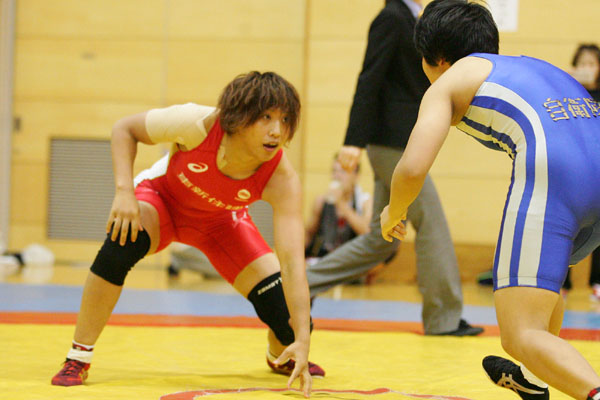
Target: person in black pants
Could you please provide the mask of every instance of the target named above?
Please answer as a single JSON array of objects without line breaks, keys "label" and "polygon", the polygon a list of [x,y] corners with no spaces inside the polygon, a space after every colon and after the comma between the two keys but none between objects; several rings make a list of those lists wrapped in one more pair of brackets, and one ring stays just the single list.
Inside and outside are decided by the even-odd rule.
[{"label": "person in black pants", "polygon": [[[358,236],[328,254],[306,270],[312,297],[338,284],[354,280],[370,271],[374,266],[383,262],[396,252],[399,244],[386,242],[380,235],[379,215],[389,199],[391,180],[395,165],[401,157],[417,117],[420,101],[429,84],[413,41],[413,35],[416,19],[422,8],[421,0],[389,0],[370,26],[366,52],[356,88],[345,139],[338,158],[342,166],[349,171],[355,168],[365,147],[374,173],[373,213],[369,232]],[[423,297],[422,319],[425,335],[479,335],[484,329],[469,325],[462,317],[462,291],[455,250],[442,206],[432,179],[428,176],[423,189],[415,202],[408,210],[408,218],[416,231],[415,247],[417,255],[417,278],[419,289]]]}]

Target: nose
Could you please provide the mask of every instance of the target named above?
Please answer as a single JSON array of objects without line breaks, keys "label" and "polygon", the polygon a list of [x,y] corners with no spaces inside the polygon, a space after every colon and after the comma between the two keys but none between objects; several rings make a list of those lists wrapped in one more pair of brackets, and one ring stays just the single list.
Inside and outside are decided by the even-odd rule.
[{"label": "nose", "polygon": [[274,120],[270,128],[269,135],[273,137],[279,137],[281,134],[281,124],[279,120]]}]

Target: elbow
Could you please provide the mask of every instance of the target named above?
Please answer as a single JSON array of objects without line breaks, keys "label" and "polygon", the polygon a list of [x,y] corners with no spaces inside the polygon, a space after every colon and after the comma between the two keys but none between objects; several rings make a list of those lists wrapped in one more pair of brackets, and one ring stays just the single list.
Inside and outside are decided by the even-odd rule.
[{"label": "elbow", "polygon": [[125,123],[123,119],[119,120],[113,124],[112,131],[112,137],[115,138],[123,134],[124,132],[128,132],[128,130]]},{"label": "elbow", "polygon": [[136,138],[133,134],[131,127],[127,122],[127,118],[122,118],[113,124],[111,136],[112,140],[125,139],[129,138],[137,142]]},{"label": "elbow", "polygon": [[398,170],[398,174],[404,179],[402,180],[415,182],[424,180],[429,170],[416,164],[409,164],[411,165],[404,164],[400,164]]},{"label": "elbow", "polygon": [[127,118],[121,118],[114,123],[112,129],[114,133],[115,130],[119,130],[126,129],[127,125]]}]

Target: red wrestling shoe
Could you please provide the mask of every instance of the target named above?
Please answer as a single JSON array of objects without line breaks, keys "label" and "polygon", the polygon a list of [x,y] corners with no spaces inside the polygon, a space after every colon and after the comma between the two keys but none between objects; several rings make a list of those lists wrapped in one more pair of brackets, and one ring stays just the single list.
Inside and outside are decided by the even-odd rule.
[{"label": "red wrestling shoe", "polygon": [[52,385],[67,386],[71,386],[82,385],[87,378],[90,365],[89,363],[85,363],[77,360],[66,359],[61,370],[53,377],[51,381]]},{"label": "red wrestling shoe", "polygon": [[[276,373],[285,375],[290,376],[295,368],[295,360],[290,359],[284,364],[278,366],[269,360],[268,356],[266,360],[269,367]],[[316,364],[310,362],[308,363],[309,369],[309,373],[314,377],[325,377],[325,371],[321,367]]]}]

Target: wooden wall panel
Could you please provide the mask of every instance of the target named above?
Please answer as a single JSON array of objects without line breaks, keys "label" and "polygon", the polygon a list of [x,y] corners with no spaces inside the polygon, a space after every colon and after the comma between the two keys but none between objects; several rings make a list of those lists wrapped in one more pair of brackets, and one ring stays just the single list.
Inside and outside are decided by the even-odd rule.
[{"label": "wooden wall panel", "polygon": [[109,137],[113,125],[118,119],[131,114],[142,112],[161,105],[154,103],[95,102],[89,101],[74,102],[70,101],[60,102],[53,102],[41,100],[32,101],[16,101],[14,110],[15,114],[20,120],[20,128],[15,134],[16,139],[22,134],[33,135],[37,133],[52,134],[63,133],[61,134],[98,138]]},{"label": "wooden wall panel", "polygon": [[369,26],[372,20],[384,5],[384,0],[318,0],[310,2],[309,28],[311,41],[326,39],[355,40],[366,41]]},{"label": "wooden wall panel", "polygon": [[460,243],[485,244],[495,244],[500,226],[504,204],[510,181],[509,179],[490,177],[471,178],[465,177],[443,177],[437,178],[433,176],[435,184],[437,188],[444,208],[454,241]]},{"label": "wooden wall panel", "polygon": [[303,148],[303,144],[304,128],[302,122],[298,128],[291,142],[284,149],[286,155],[292,164],[293,168],[295,169],[299,176],[302,181],[303,179]]},{"label": "wooden wall panel", "polygon": [[[363,58],[369,25],[383,4],[383,0],[186,0],[17,0],[17,35],[15,65],[15,115],[21,118],[21,130],[13,135],[14,179],[12,202],[24,205],[11,214],[11,245],[45,241],[45,222],[40,217],[45,209],[46,189],[39,185],[37,193],[31,191],[30,173],[47,167],[49,137],[107,137],[113,124],[119,117],[154,107],[190,101],[214,105],[221,90],[235,75],[253,69],[277,71],[293,83],[300,92],[303,103],[302,124],[287,154],[303,178],[305,211],[316,195],[325,190],[329,181],[332,156],[342,145],[352,99]],[[504,154],[486,149],[463,133],[452,131],[432,170],[456,241],[494,245],[512,162]],[[520,5],[519,32],[501,34],[501,53],[514,55],[525,54],[545,59],[567,70],[572,54],[579,42],[596,41],[600,34],[596,19],[600,12],[600,1],[581,0],[568,6],[561,0],[521,0]],[[52,242],[59,258],[68,259],[69,251],[82,258],[95,254],[98,244]],[[140,151],[135,172],[148,166],[161,155],[165,148],[144,146]],[[367,190],[372,190],[371,173],[364,156],[361,182]]]},{"label": "wooden wall panel", "polygon": [[[51,137],[74,138],[109,138],[112,126],[118,118],[155,107],[190,101],[214,105],[222,88],[238,74],[252,69],[277,71],[291,81],[303,96],[304,88],[304,70],[305,0],[259,0],[251,2],[239,0],[206,1],[166,0],[92,0],[84,2],[76,0],[18,0],[15,96],[15,116],[19,118],[20,128],[14,135],[14,179],[20,182],[13,190],[13,201],[18,202],[30,186],[31,171],[48,170],[49,145]],[[33,240],[50,246],[60,259],[93,258],[99,243],[64,242],[45,239],[47,187],[38,187],[38,196],[30,196],[12,213],[11,246],[19,248]],[[168,150],[163,146],[140,146],[134,172],[148,167]],[[301,166],[302,131],[288,149],[287,154],[297,168]]]},{"label": "wooden wall panel", "polygon": [[46,230],[46,224],[41,224],[37,222],[33,223],[17,223],[12,221],[12,215],[11,218],[9,234],[10,239],[8,247],[14,249],[22,249],[26,246],[33,243],[37,243],[47,245]]},{"label": "wooden wall panel", "polygon": [[502,39],[512,37],[524,40],[536,39],[540,42],[550,44],[564,42],[575,42],[580,40],[593,41],[599,39],[598,17],[600,10],[600,3],[596,0],[578,0],[574,2],[566,2],[562,0],[521,0],[519,4],[518,31],[513,33],[504,33]]},{"label": "wooden wall panel", "polygon": [[306,172],[329,172],[333,156],[339,149],[342,146],[347,126],[348,112],[348,108],[344,106],[309,105],[306,109],[306,136],[305,147]]},{"label": "wooden wall panel", "polygon": [[303,48],[301,42],[230,41],[226,42],[203,41],[185,41],[174,41],[169,44],[167,87],[166,99],[168,104],[192,101],[208,105],[216,105],[219,94],[228,83],[239,74],[252,70],[267,71],[275,71],[291,82],[301,94],[303,85]]},{"label": "wooden wall panel", "polygon": [[161,102],[161,80],[163,75],[162,46],[160,42],[37,39],[25,40],[17,39],[15,96],[17,100],[28,99],[47,99],[60,100],[79,99],[88,101],[93,100],[105,100],[139,102]]},{"label": "wooden wall panel", "polygon": [[330,105],[332,104],[350,106],[355,90],[358,75],[362,66],[362,61],[366,47],[366,41],[318,40],[312,40],[309,47],[308,84],[308,95],[307,100],[309,105],[322,104]]},{"label": "wooden wall panel", "polygon": [[160,38],[164,33],[165,0],[69,0],[17,0],[17,29],[19,37],[64,37],[81,38],[85,37],[102,38],[111,38],[118,40],[136,38]]},{"label": "wooden wall panel", "polygon": [[20,224],[33,224],[45,227],[48,192],[49,171],[46,162],[42,161],[40,162],[13,162],[11,172],[11,215],[10,222]]},{"label": "wooden wall panel", "polygon": [[51,137],[61,137],[109,139],[113,125],[119,118],[153,108],[151,104],[101,103],[93,103],[53,102],[41,101],[16,101],[14,107],[14,114],[19,120],[20,129],[14,132],[13,139],[13,160],[19,162],[29,161],[34,162],[47,162],[49,141]]},{"label": "wooden wall panel", "polygon": [[170,38],[210,38],[221,42],[225,39],[265,39],[271,42],[292,41],[300,41],[304,38],[305,10],[305,0],[299,0],[218,0],[170,0],[167,18],[168,33]]}]

